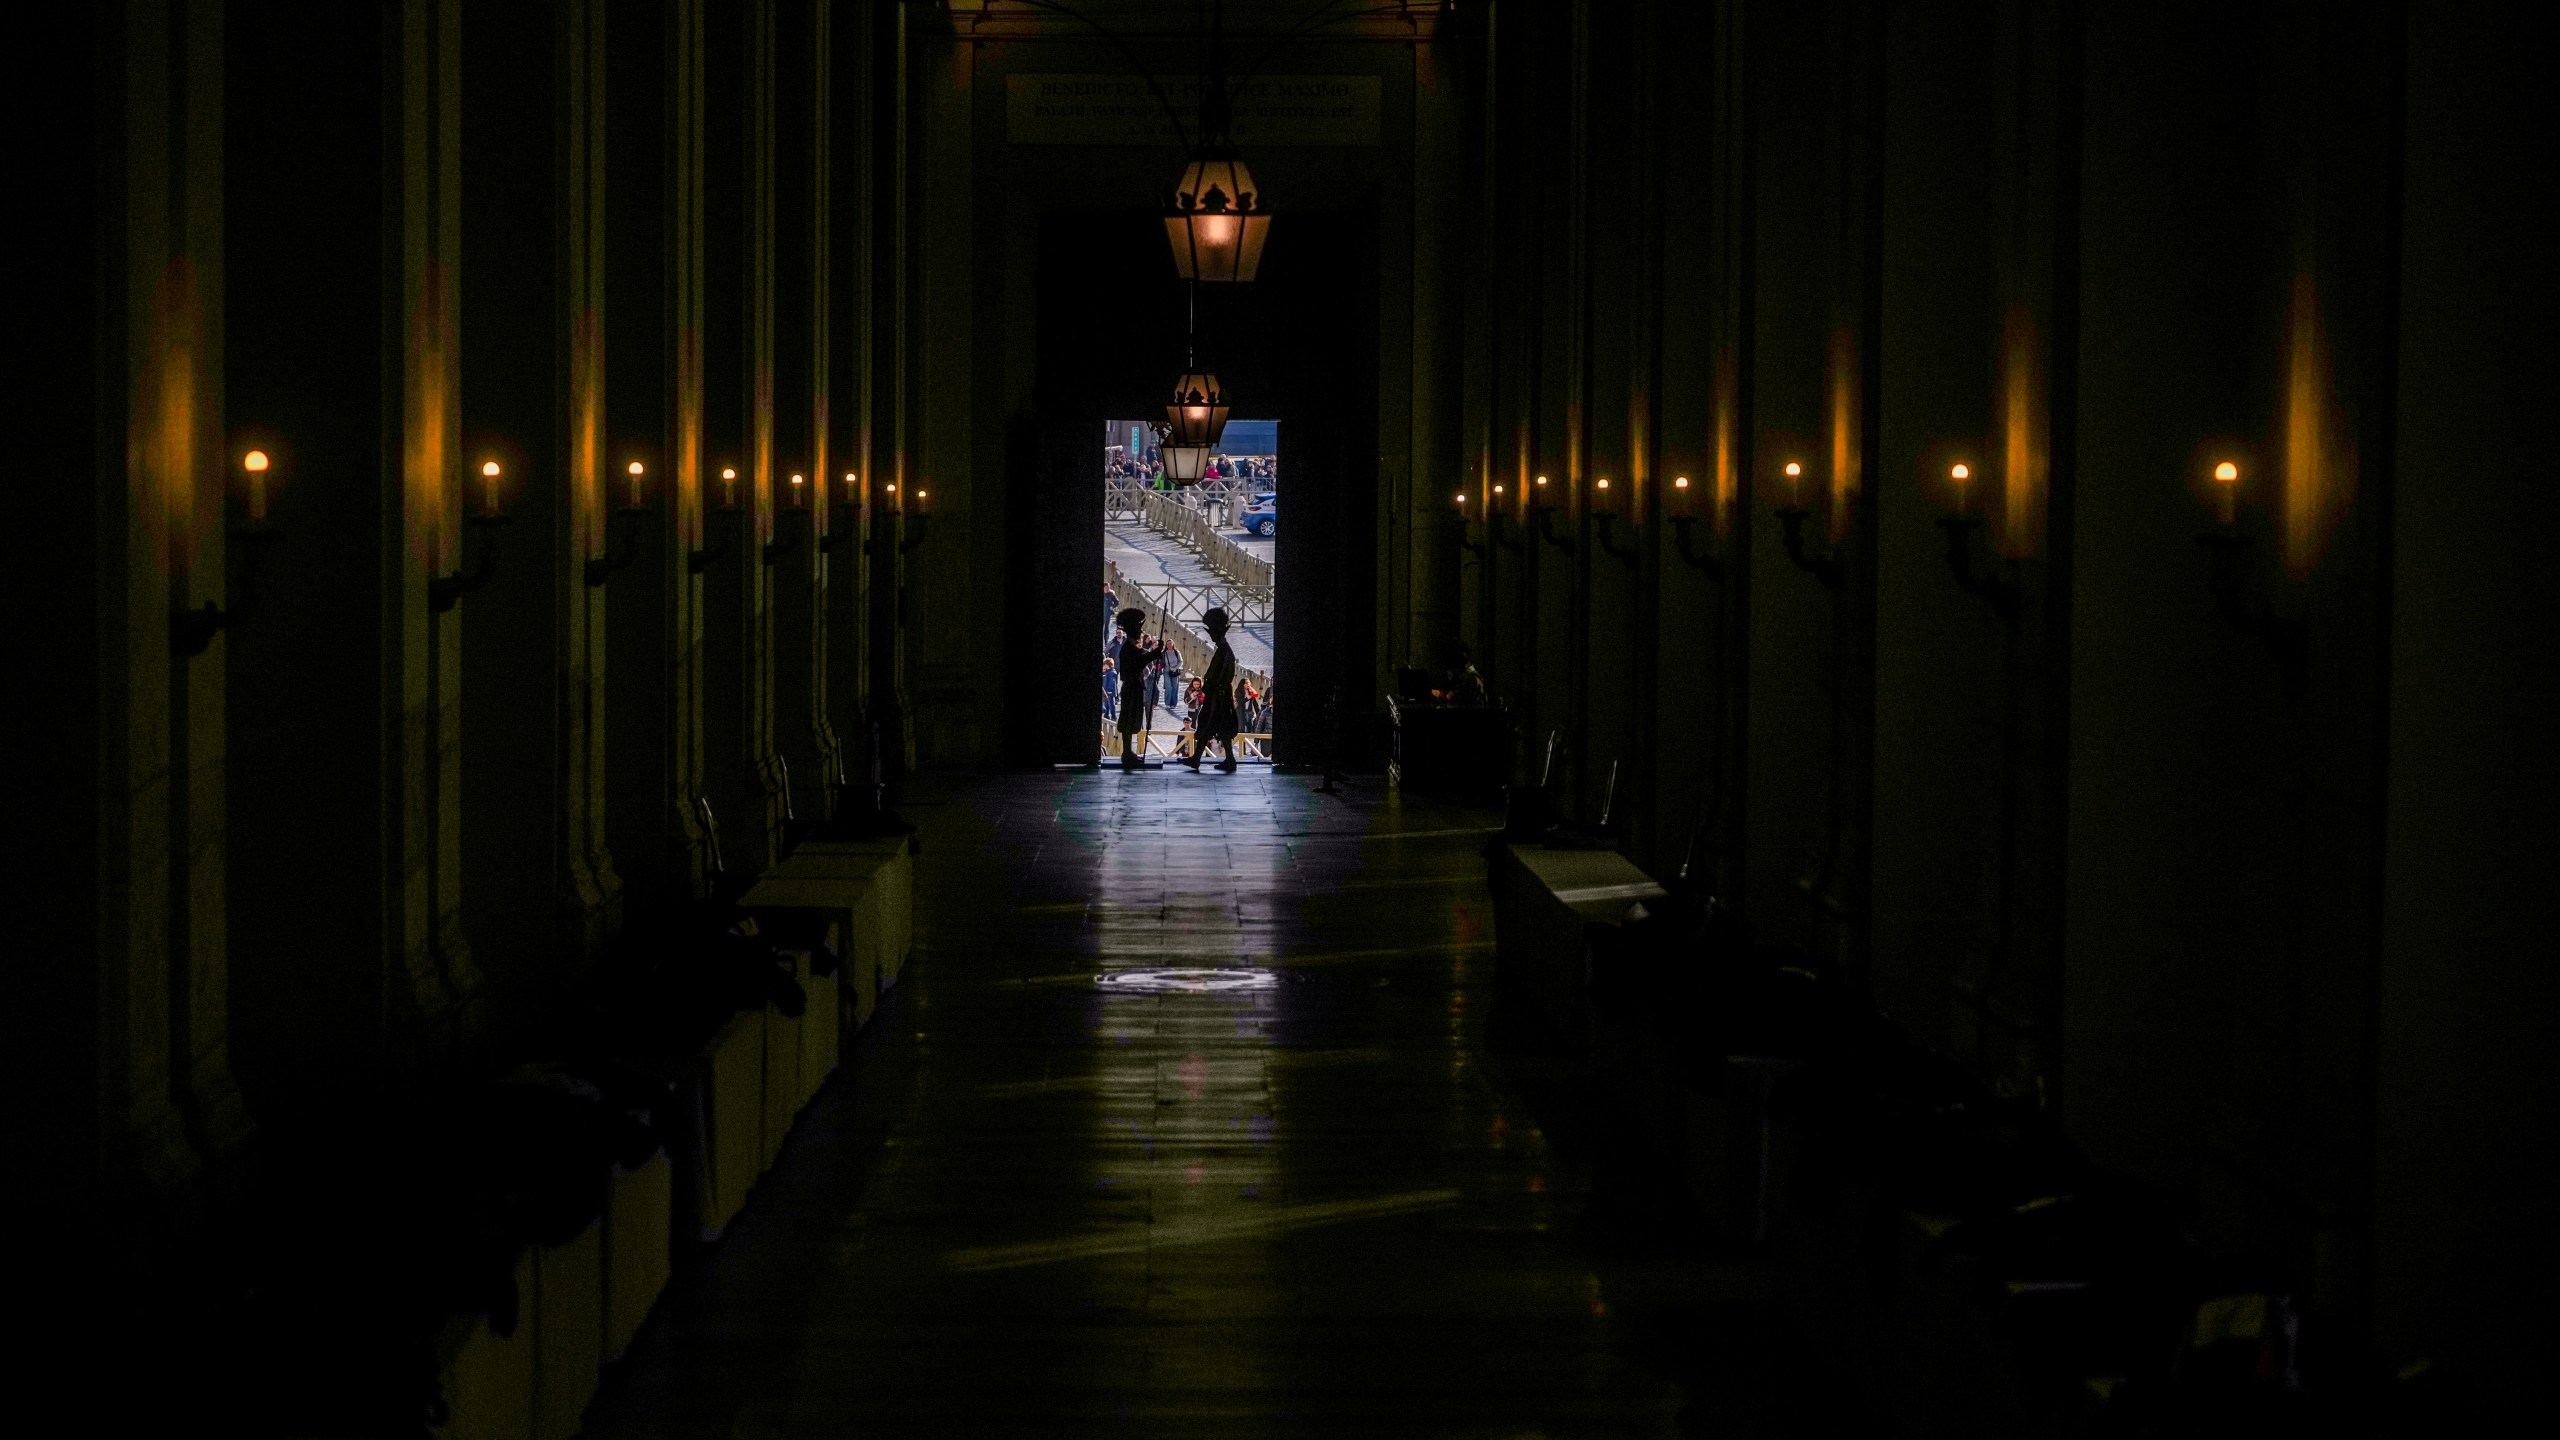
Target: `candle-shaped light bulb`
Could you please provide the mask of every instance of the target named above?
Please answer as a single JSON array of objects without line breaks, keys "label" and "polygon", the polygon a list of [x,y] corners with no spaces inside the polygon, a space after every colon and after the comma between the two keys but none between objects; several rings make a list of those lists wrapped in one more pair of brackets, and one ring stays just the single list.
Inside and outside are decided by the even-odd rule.
[{"label": "candle-shaped light bulb", "polygon": [[736,487],[738,476],[735,467],[724,467],[719,474],[724,489],[723,502],[724,508],[736,509]]},{"label": "candle-shaped light bulb", "polygon": [[1952,485],[1955,511],[1960,515],[1965,514],[1967,485],[1970,475],[1969,466],[1960,462],[1951,466],[1949,472]]},{"label": "candle-shaped light bulb", "polygon": [[846,472],[844,477],[845,495],[845,504],[858,504],[858,480],[856,472]]},{"label": "candle-shaped light bulb", "polygon": [[919,489],[916,493],[920,514],[930,514],[929,491]]},{"label": "candle-shaped light bulb", "polygon": [[242,465],[247,477],[247,502],[250,520],[254,523],[263,522],[267,508],[265,482],[270,460],[265,452],[253,449],[243,456]]},{"label": "candle-shaped light bulb", "polygon": [[494,460],[486,460],[482,465],[479,472],[484,482],[484,495],[485,513],[494,517],[501,512],[499,482],[503,472],[500,463]]},{"label": "candle-shaped light bulb", "polygon": [[2236,522],[2236,483],[2239,477],[2239,470],[2235,463],[2222,460],[2215,468],[2217,514],[2221,525],[2230,526]]},{"label": "candle-shaped light bulb", "polygon": [[644,463],[636,459],[626,465],[630,483],[630,506],[634,509],[640,508],[642,501],[642,482],[645,471]]},{"label": "candle-shaped light bulb", "polygon": [[1505,487],[1500,484],[1496,484],[1493,488],[1493,493],[1498,496],[1505,493]]},{"label": "candle-shaped light bulb", "polygon": [[789,477],[791,488],[791,505],[796,508],[802,505],[805,493],[805,475],[793,472]]},{"label": "candle-shaped light bulb", "polygon": [[1795,461],[1787,461],[1782,470],[1789,481],[1789,508],[1800,508],[1802,467],[1800,463]]}]

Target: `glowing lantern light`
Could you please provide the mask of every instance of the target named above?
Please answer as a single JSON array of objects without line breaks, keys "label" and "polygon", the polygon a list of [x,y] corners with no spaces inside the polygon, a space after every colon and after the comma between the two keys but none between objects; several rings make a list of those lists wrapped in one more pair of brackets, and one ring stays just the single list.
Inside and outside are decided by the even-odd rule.
[{"label": "glowing lantern light", "polygon": [[1180,278],[1211,283],[1250,282],[1255,278],[1270,216],[1261,208],[1258,190],[1245,164],[1226,146],[1204,148],[1185,169],[1163,218]]}]

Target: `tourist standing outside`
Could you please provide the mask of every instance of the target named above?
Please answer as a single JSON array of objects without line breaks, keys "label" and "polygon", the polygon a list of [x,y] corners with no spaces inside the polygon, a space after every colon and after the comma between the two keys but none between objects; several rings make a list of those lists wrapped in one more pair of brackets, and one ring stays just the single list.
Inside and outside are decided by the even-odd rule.
[{"label": "tourist standing outside", "polygon": [[1102,711],[1105,718],[1117,720],[1120,684],[1115,660],[1107,655],[1102,661]]},{"label": "tourist standing outside", "polygon": [[1150,657],[1140,634],[1145,622],[1144,613],[1134,608],[1120,610],[1115,618],[1121,637],[1116,667],[1119,674],[1133,678],[1138,687],[1119,708],[1117,727],[1122,740],[1121,766],[1125,770],[1142,770],[1144,763],[1137,750],[1138,737],[1145,727],[1144,680]]}]

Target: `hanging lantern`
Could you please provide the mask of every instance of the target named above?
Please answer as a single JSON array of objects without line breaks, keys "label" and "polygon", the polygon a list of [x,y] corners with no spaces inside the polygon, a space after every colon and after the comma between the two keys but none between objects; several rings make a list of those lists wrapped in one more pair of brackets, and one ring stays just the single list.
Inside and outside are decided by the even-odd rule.
[{"label": "hanging lantern", "polygon": [[1184,171],[1164,219],[1180,278],[1212,283],[1253,281],[1270,220],[1246,165],[1226,146],[1205,147]]},{"label": "hanging lantern", "polygon": [[1193,368],[1177,380],[1172,401],[1165,408],[1169,443],[1182,446],[1213,446],[1222,438],[1229,412],[1216,377]]},{"label": "hanging lantern", "polygon": [[1153,422],[1150,427],[1159,441],[1159,455],[1163,465],[1166,479],[1177,486],[1197,485],[1204,476],[1211,451],[1211,445],[1186,443],[1176,437],[1173,426],[1166,422]]}]

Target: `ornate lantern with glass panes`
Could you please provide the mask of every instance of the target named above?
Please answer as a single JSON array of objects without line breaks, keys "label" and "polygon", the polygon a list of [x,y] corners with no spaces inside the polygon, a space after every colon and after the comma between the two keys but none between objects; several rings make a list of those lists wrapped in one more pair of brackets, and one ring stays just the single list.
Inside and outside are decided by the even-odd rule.
[{"label": "ornate lantern with glass panes", "polygon": [[1177,381],[1172,399],[1165,408],[1168,443],[1183,446],[1213,446],[1222,438],[1230,411],[1215,376],[1194,368],[1182,375]]},{"label": "ornate lantern with glass panes", "polygon": [[1182,279],[1210,283],[1240,283],[1254,280],[1270,222],[1248,168],[1228,145],[1205,145],[1182,174],[1164,218],[1178,273]]}]

